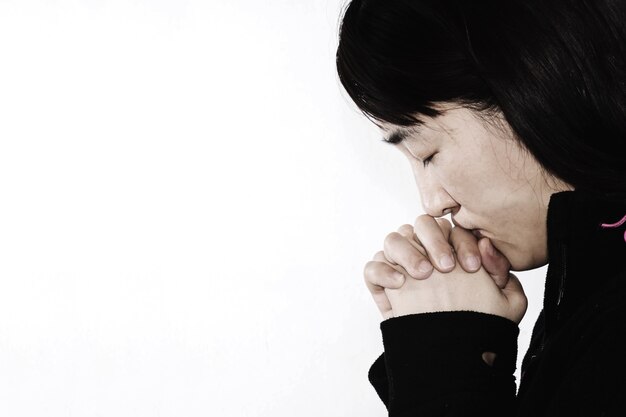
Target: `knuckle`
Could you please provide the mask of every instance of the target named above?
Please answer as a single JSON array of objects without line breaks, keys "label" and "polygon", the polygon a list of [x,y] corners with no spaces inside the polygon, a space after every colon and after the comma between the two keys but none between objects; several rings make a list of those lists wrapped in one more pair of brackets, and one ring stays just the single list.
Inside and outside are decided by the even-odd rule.
[{"label": "knuckle", "polygon": [[383,262],[387,261],[384,251],[383,252],[382,250],[375,253],[372,259],[374,261]]},{"label": "knuckle", "polygon": [[382,264],[377,261],[370,261],[366,263],[363,271],[363,275],[366,282],[374,283],[378,285],[381,268]]},{"label": "knuckle", "polygon": [[393,276],[394,271],[377,262],[370,261],[366,265],[363,276],[366,283],[370,291],[376,292],[382,288],[392,287],[395,280]]},{"label": "knuckle", "polygon": [[388,234],[387,234],[384,240],[386,242],[388,242],[397,239],[398,235],[399,236],[401,235],[397,232],[392,232]]},{"label": "knuckle", "polygon": [[424,224],[433,220],[433,217],[427,214],[420,214],[416,219],[414,225],[416,226],[422,224]]},{"label": "knuckle", "polygon": [[400,239],[404,238],[397,232],[391,232],[385,237],[384,244],[385,250],[386,250]]},{"label": "knuckle", "polygon": [[404,224],[398,228],[397,232],[403,235],[411,235],[413,232],[413,225],[408,224]]}]

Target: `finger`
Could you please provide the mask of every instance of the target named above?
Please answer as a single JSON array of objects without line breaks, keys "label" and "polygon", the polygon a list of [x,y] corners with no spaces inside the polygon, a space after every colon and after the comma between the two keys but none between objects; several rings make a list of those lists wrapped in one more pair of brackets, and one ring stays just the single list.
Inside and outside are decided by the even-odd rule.
[{"label": "finger", "polygon": [[425,279],[430,275],[433,269],[428,259],[411,244],[408,239],[397,232],[393,232],[386,236],[384,243],[384,255],[389,262],[403,267],[410,276],[419,279]]},{"label": "finger", "polygon": [[476,272],[481,267],[481,257],[476,237],[468,230],[460,227],[454,227],[451,231],[449,241],[452,245],[456,253],[457,260],[461,263],[462,268],[467,272]]},{"label": "finger", "polygon": [[487,272],[492,276],[497,286],[501,289],[505,287],[509,278],[509,273],[511,265],[507,258],[498,250],[494,247],[489,238],[483,238],[478,241],[478,247],[480,252],[482,264]]},{"label": "finger", "polygon": [[[389,277],[389,282],[392,284],[385,288],[389,288],[393,289],[401,287],[405,281],[405,277],[409,277],[410,275],[401,265],[397,265],[390,262],[385,256],[384,251],[378,251],[374,256],[372,260],[384,263],[391,267],[394,271],[388,270]],[[400,272],[399,273],[402,275],[400,284],[395,281],[395,276],[393,271]],[[396,284],[393,284],[394,281]]]},{"label": "finger", "polygon": [[398,233],[399,233],[403,236],[423,255],[425,260],[429,262],[428,260],[428,256],[426,251],[418,240],[415,234],[413,226],[408,224],[404,224],[398,229]]},{"label": "finger", "polygon": [[393,314],[391,305],[385,292],[385,288],[381,287],[372,287],[366,280],[366,283],[376,306],[383,317],[387,317]]},{"label": "finger", "polygon": [[379,251],[374,256],[371,261],[366,264],[364,272],[367,281],[373,285],[379,286],[385,288],[398,289],[404,284],[406,272],[400,265],[391,265],[385,256],[383,251]]},{"label": "finger", "polygon": [[[396,278],[391,282],[389,282],[388,277],[393,275],[393,273],[398,273],[391,266],[385,263],[376,261],[369,261],[364,268],[364,276],[366,285],[371,294],[374,301],[384,318],[393,317],[392,308],[385,291],[385,286],[389,286],[389,288],[397,288],[401,287],[405,277],[402,277],[402,283],[398,284],[400,278]],[[394,272],[392,273],[388,272],[390,268]]]},{"label": "finger", "polygon": [[450,234],[452,229],[452,225],[449,220],[448,220],[444,218],[434,218],[437,223],[442,231],[445,239],[449,241]]},{"label": "finger", "polygon": [[440,272],[450,272],[455,266],[455,258],[453,252],[452,247],[448,241],[451,229],[450,221],[443,219],[435,219],[428,215],[419,215],[414,226],[415,234],[427,252],[430,261]]}]

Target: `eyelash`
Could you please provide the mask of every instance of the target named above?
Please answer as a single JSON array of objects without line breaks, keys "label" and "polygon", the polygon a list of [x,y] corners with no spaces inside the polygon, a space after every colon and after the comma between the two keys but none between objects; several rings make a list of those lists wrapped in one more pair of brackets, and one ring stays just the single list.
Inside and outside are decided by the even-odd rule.
[{"label": "eyelash", "polygon": [[423,165],[425,169],[432,160],[435,154],[433,154],[423,160]]}]

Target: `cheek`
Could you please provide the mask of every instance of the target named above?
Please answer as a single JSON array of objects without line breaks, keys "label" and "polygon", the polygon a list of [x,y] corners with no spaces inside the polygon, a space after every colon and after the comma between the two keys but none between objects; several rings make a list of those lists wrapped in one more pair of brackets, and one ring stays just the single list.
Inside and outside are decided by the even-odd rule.
[{"label": "cheek", "polygon": [[515,233],[511,230],[511,226],[517,224],[520,219],[520,202],[511,197],[511,192],[515,187],[510,184],[505,174],[501,172],[495,173],[487,164],[483,165],[479,163],[465,160],[455,164],[446,165],[446,167],[439,172],[440,180],[450,196],[462,207],[469,219],[477,228],[481,228],[501,242],[512,242]]},{"label": "cheek", "polygon": [[493,209],[486,221],[493,228],[489,230],[494,236],[494,244],[509,260],[516,270],[524,270],[536,268],[545,264],[546,254],[547,249],[544,244],[546,241],[544,220],[537,210],[537,205],[533,203],[535,196],[530,195],[523,199],[512,198],[510,194],[508,200],[502,201],[502,205]]},{"label": "cheek", "polygon": [[490,195],[495,184],[493,179],[480,163],[467,158],[460,158],[456,160],[447,161],[437,166],[437,175],[440,182],[449,194],[461,205],[465,204],[469,207],[486,209],[484,201],[494,197]]}]

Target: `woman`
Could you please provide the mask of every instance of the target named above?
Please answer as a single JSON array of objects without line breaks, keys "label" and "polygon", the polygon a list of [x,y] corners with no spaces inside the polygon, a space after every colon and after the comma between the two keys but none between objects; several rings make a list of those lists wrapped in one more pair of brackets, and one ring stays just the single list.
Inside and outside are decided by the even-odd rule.
[{"label": "woman", "polygon": [[[386,237],[383,249],[364,267],[365,280],[384,319],[381,323],[384,352],[370,368],[369,379],[392,416],[453,416],[626,415],[626,356],[626,201],[626,43],[624,2],[616,0],[501,1],[461,0],[352,0],[344,11],[337,54],[337,69],[341,83],[361,111],[380,128],[386,140],[404,154],[411,165],[426,213]],[[535,325],[529,349],[524,357],[518,393],[515,378],[519,326],[528,302],[514,272],[532,269],[548,264],[543,309]],[[440,217],[450,213],[455,227]]]}]

